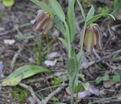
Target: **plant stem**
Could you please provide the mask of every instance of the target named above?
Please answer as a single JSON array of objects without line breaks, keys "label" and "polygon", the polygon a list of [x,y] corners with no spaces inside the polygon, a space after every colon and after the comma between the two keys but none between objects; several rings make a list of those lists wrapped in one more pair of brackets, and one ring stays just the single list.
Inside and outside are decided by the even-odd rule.
[{"label": "plant stem", "polygon": [[[65,20],[64,24],[66,29],[66,33],[64,35],[65,40],[67,40],[67,44],[68,48],[67,46],[68,57],[68,61],[71,59],[72,55],[72,49],[71,42],[71,38],[68,25],[67,24]],[[74,100],[73,95],[74,93],[72,89],[70,87],[71,91],[71,104],[74,104]],[[71,80],[72,82],[72,79],[70,77],[73,77],[69,75],[69,82],[69,84]],[[69,74],[69,73],[68,72],[68,74]],[[72,87],[72,86],[71,85],[71,87]]]},{"label": "plant stem", "polygon": [[[69,28],[65,20],[64,24],[66,29],[65,38],[66,41],[67,39],[68,50],[67,48],[68,54],[68,59],[72,58],[71,57],[71,39],[70,41],[71,37],[69,33]],[[67,35],[67,36],[66,37],[66,35]]]},{"label": "plant stem", "polygon": [[[81,50],[80,48],[81,57],[82,55],[84,43],[84,37],[86,29],[87,24],[86,23],[85,21],[84,26],[82,32],[82,36],[80,38]],[[82,58],[81,59],[82,61]]]}]

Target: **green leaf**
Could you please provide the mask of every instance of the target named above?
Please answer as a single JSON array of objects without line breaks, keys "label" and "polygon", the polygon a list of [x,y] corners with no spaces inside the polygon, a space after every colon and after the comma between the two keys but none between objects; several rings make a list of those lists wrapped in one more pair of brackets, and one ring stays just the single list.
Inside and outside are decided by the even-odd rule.
[{"label": "green leaf", "polygon": [[68,19],[67,17],[69,29],[70,33],[71,43],[73,41],[75,36],[76,30],[75,19],[75,15],[74,8],[75,0],[71,0],[69,3],[67,14]]},{"label": "green leaf", "polygon": [[90,24],[94,22],[100,18],[107,15],[108,14],[100,14],[95,16],[94,16],[87,21],[87,24]]},{"label": "green leaf", "polygon": [[57,0],[49,0],[51,6],[55,13],[62,22],[65,22],[65,15],[61,6],[58,2]]},{"label": "green leaf", "polygon": [[55,97],[51,98],[52,101],[59,101],[59,98]]},{"label": "green leaf", "polygon": [[79,52],[78,53],[76,56],[77,59],[80,63],[81,64],[83,60],[80,59],[82,59],[84,55],[84,51],[82,49],[82,53],[81,51]]},{"label": "green leaf", "polygon": [[116,20],[114,16],[111,14],[107,14],[114,20]]},{"label": "green leaf", "polygon": [[116,16],[118,12],[119,13],[121,9],[121,1],[119,0],[114,0],[113,4],[113,8],[112,11],[113,9],[113,14],[116,14]]},{"label": "green leaf", "polygon": [[103,81],[105,81],[109,80],[109,75],[105,75],[101,78],[103,78]]},{"label": "green leaf", "polygon": [[30,32],[29,32],[25,34],[16,34],[16,36],[15,36],[17,40],[22,40],[27,39],[31,37],[32,37],[32,33]]},{"label": "green leaf", "polygon": [[7,7],[11,7],[14,3],[14,0],[2,0],[4,5]]},{"label": "green leaf", "polygon": [[114,16],[110,14],[102,13],[103,14],[99,14],[95,16],[94,16],[87,21],[86,20],[87,24],[90,24],[94,22],[100,18],[102,17],[109,16],[115,20],[115,17]]},{"label": "green leaf", "polygon": [[59,39],[65,47],[67,49],[69,48],[66,46],[68,46],[66,41],[62,38],[59,38]]},{"label": "green leaf", "polygon": [[98,84],[103,81],[103,77],[99,77],[94,81]]},{"label": "green leaf", "polygon": [[89,11],[86,18],[86,22],[90,20],[94,15],[95,11],[94,7],[92,6]]},{"label": "green leaf", "polygon": [[27,65],[23,66],[17,69],[12,73],[5,79],[3,81],[1,85],[4,86],[14,86],[20,83],[21,80],[32,76],[38,73],[43,72],[51,72],[49,70],[40,66],[36,65]]},{"label": "green leaf", "polygon": [[112,79],[112,80],[116,82],[120,82],[121,81],[120,76],[121,75],[116,74],[118,75],[114,75]]},{"label": "green leaf", "polygon": [[83,8],[79,0],[77,0],[79,6],[84,20],[85,20],[86,16]]},{"label": "green leaf", "polygon": [[65,34],[65,29],[64,25],[60,19],[56,16],[55,17],[53,20],[54,23],[56,28],[63,34]]},{"label": "green leaf", "polygon": [[46,4],[45,3],[38,0],[30,0],[42,9],[47,12],[51,14],[53,14],[53,12],[51,8]]},{"label": "green leaf", "polygon": [[52,103],[55,104],[67,104],[67,103],[55,102]]},{"label": "green leaf", "polygon": [[121,61],[121,56],[113,56],[112,59],[114,61]]},{"label": "green leaf", "polygon": [[69,85],[71,92],[74,92],[76,87],[78,83],[78,77],[79,69],[79,65],[78,61],[76,57],[76,55],[72,55],[72,56],[68,61],[68,65],[67,69],[68,67],[69,81]]}]

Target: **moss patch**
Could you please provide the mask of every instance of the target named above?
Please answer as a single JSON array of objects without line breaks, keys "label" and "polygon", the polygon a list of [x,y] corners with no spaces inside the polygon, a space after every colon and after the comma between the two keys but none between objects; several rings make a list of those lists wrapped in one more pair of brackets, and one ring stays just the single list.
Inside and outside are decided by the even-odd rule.
[{"label": "moss patch", "polygon": [[22,102],[26,101],[25,100],[28,96],[29,92],[26,90],[18,86],[14,87],[13,87],[11,92],[13,97],[14,98],[18,101],[22,103]]}]

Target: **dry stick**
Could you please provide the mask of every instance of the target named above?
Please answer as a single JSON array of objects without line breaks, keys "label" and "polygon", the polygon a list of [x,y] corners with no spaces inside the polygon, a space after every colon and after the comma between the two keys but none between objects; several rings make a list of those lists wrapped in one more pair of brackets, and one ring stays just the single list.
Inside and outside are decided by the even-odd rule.
[{"label": "dry stick", "polygon": [[16,53],[13,57],[12,60],[10,67],[12,70],[13,68],[17,58],[23,49],[25,45],[28,41],[28,39],[26,40],[25,41],[23,44]]},{"label": "dry stick", "polygon": [[47,96],[42,102],[42,104],[47,104],[50,99],[55,95],[61,91],[66,85],[65,84],[61,84],[63,85],[59,87]]},{"label": "dry stick", "polygon": [[[0,32],[0,36],[4,36],[9,34],[10,33],[17,31],[16,28],[11,29],[13,30],[2,32]],[[26,23],[26,24],[20,26],[17,28],[22,28],[32,25],[30,23]]]},{"label": "dry stick", "polygon": [[[119,68],[111,65],[107,62],[104,63],[110,68],[113,69],[114,72],[117,68],[118,69],[120,70],[121,68],[119,66]],[[101,58],[98,54],[94,48],[93,51],[93,52],[95,56],[99,59],[101,59]]]},{"label": "dry stick", "polygon": [[[118,104],[121,103],[121,99],[118,99],[118,97],[120,97],[120,96],[114,96],[109,98],[99,98],[99,99],[95,99],[96,101],[92,102],[91,104],[96,104],[99,103],[99,104],[113,104],[113,103],[118,103]],[[116,99],[117,98],[117,99]]]},{"label": "dry stick", "polygon": [[113,56],[114,55],[121,53],[121,49],[118,50],[114,52],[109,55],[97,60],[92,61],[86,64],[86,66],[81,66],[81,68],[85,68],[85,69],[99,62],[109,58]]},{"label": "dry stick", "polygon": [[111,29],[110,25],[108,25],[108,30],[110,35],[108,39],[103,48],[103,51],[105,49],[111,40],[115,35],[113,31]]},{"label": "dry stick", "polygon": [[102,101],[102,104],[107,104],[120,103],[121,104],[121,99],[110,99],[112,100]]},{"label": "dry stick", "polygon": [[38,104],[43,104],[38,98],[32,88],[33,87],[31,87],[25,84],[21,83],[19,85],[24,88],[28,90],[30,90],[28,91],[32,94],[31,95],[33,98],[37,103]]},{"label": "dry stick", "polygon": [[47,96],[44,100],[40,101],[33,90],[32,87],[29,86],[23,83],[20,83],[19,85],[24,88],[28,90],[30,90],[28,91],[32,94],[31,95],[35,101],[39,104],[47,104],[50,99],[55,95],[61,91],[66,85],[65,84],[61,84],[63,85],[59,87]]}]

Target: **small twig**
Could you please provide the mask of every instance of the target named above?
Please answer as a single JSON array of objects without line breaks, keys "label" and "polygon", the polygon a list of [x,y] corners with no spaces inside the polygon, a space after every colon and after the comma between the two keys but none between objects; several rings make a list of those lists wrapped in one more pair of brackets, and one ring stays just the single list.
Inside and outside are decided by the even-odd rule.
[{"label": "small twig", "polygon": [[66,85],[65,84],[61,84],[63,85],[59,87],[47,96],[42,102],[42,104],[47,104],[50,99],[55,95],[61,91]]},{"label": "small twig", "polygon": [[25,45],[28,41],[28,39],[26,40],[25,41],[23,44],[16,53],[13,57],[11,63],[10,68],[13,69],[15,63],[17,58],[23,49]]},{"label": "small twig", "polygon": [[34,101],[33,97],[30,97],[26,100],[28,100],[30,104],[36,104],[35,99]]},{"label": "small twig", "polygon": [[40,101],[33,90],[32,87],[29,86],[23,83],[20,83],[19,85],[24,88],[28,90],[30,90],[28,91],[32,94],[31,95],[33,98],[37,103],[38,104],[47,104],[50,99],[55,95],[61,91],[66,85],[67,84],[63,84],[51,93],[47,96],[44,100]]},{"label": "small twig", "polygon": [[85,69],[95,64],[100,62],[113,56],[117,54],[121,53],[121,49],[118,50],[112,53],[111,54],[104,57],[100,59],[92,61],[83,66],[81,66],[81,68],[85,68]]},{"label": "small twig", "polygon": [[93,52],[96,57],[96,58],[100,60],[101,58],[98,54],[96,50],[94,49],[93,48]]},{"label": "small twig", "polygon": [[114,36],[114,32],[111,30],[110,25],[108,25],[108,29],[110,36],[104,46],[103,47],[103,51],[105,49],[111,40]]},{"label": "small twig", "polygon": [[[114,72],[118,67],[113,66],[109,64],[109,63],[104,61],[103,63],[105,63],[109,68],[113,69]],[[101,58],[96,51],[97,50],[93,50],[95,56],[99,59],[101,59]]]},{"label": "small twig", "polygon": [[115,31],[117,30],[115,29],[121,27],[121,24],[117,24],[119,25],[115,25],[110,28]]},{"label": "small twig", "polygon": [[23,83],[20,83],[19,85],[24,88],[28,90],[30,90],[28,91],[32,94],[31,95],[33,98],[37,103],[38,104],[43,104],[38,98],[32,88],[32,87],[29,86]]},{"label": "small twig", "polygon": [[96,103],[103,104],[110,104],[117,103],[121,103],[121,99],[115,99],[119,96],[113,96],[115,97],[106,98],[102,98],[99,100],[93,102],[90,104],[98,104]]},{"label": "small twig", "polygon": [[[16,28],[11,29],[13,30],[2,32],[0,32],[0,36],[4,36],[13,32],[17,31]],[[18,27],[19,28],[23,28],[31,25],[31,23],[27,23],[25,24]]]},{"label": "small twig", "polygon": [[110,99],[112,100],[103,101],[102,104],[109,104],[120,103],[121,104],[121,99]]}]

